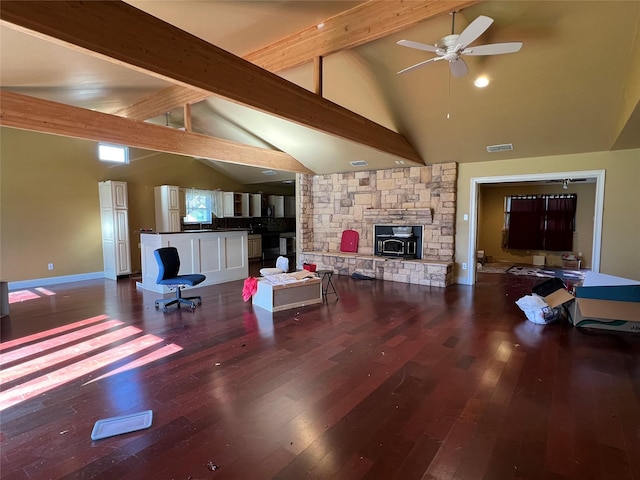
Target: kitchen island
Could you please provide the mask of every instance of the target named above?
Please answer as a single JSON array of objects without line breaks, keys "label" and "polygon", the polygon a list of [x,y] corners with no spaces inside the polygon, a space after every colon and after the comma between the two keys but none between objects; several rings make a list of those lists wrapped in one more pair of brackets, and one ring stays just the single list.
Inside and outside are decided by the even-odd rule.
[{"label": "kitchen island", "polygon": [[156,284],[158,272],[158,266],[153,252],[158,248],[172,246],[177,248],[181,264],[179,274],[189,274],[196,273],[206,275],[206,280],[197,287],[244,279],[248,277],[248,230],[207,230],[200,231],[161,233],[141,233],[141,255],[142,281],[136,284],[140,288],[160,293],[167,293],[171,290],[164,286]]}]

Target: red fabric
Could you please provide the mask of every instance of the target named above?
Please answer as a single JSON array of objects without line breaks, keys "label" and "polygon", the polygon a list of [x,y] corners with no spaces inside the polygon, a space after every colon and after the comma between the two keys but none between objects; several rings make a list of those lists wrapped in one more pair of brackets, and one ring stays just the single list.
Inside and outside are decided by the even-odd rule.
[{"label": "red fabric", "polygon": [[257,290],[257,279],[254,277],[248,277],[246,280],[245,278],[242,294],[244,302],[247,302]]}]

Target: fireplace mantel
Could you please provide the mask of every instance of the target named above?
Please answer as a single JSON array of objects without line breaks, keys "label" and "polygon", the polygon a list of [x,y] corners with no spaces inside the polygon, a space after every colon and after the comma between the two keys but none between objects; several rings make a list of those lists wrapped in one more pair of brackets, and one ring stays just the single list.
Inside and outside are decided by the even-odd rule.
[{"label": "fireplace mantel", "polygon": [[374,224],[378,223],[382,223],[394,225],[403,225],[407,224],[418,225],[427,225],[433,223],[433,212],[431,208],[415,208],[393,209],[382,209],[370,208],[363,211],[363,221]]}]

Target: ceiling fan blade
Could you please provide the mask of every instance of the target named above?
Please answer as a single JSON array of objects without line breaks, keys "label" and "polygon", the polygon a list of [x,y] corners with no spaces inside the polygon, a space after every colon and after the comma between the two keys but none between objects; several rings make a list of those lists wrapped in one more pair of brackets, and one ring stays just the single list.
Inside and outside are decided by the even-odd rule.
[{"label": "ceiling fan blade", "polygon": [[522,46],[522,42],[510,42],[506,43],[502,43],[490,44],[472,47],[467,48],[460,53],[471,56],[478,55],[492,55],[512,53],[518,52]]},{"label": "ceiling fan blade", "polygon": [[466,64],[462,58],[457,58],[457,59],[449,62],[451,72],[454,77],[460,77],[464,76],[468,73],[468,69]]},{"label": "ceiling fan blade", "polygon": [[442,58],[444,57],[435,57],[428,60],[419,63],[404,69],[398,72],[397,73],[397,74],[401,74],[414,70],[423,66],[429,63],[444,59]]},{"label": "ceiling fan blade", "polygon": [[466,29],[460,34],[457,40],[457,44],[461,46],[458,49],[459,51],[474,41],[484,33],[489,27],[493,22],[492,18],[481,15],[475,19],[472,23],[468,25]]},{"label": "ceiling fan blade", "polygon": [[397,42],[398,45],[416,49],[426,51],[433,52],[437,52],[437,47],[421,43],[408,40],[401,40]]}]

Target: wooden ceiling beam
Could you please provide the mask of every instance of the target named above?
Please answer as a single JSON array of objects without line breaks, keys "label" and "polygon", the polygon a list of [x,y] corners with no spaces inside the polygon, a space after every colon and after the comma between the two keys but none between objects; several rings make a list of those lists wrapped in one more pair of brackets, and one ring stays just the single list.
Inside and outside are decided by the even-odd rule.
[{"label": "wooden ceiling beam", "polygon": [[185,86],[194,87],[248,106],[272,115],[414,162],[424,164],[419,155],[403,136],[300,87],[121,1],[94,1],[88,2],[35,0],[27,2],[19,0],[3,0],[0,16],[3,22],[52,38],[56,41],[82,49],[88,53]]},{"label": "wooden ceiling beam", "polygon": [[323,21],[321,29],[315,24],[242,57],[247,60],[271,72],[278,72],[307,63],[316,57],[324,57],[333,53],[358,46],[400,31],[437,16],[466,8],[479,2],[481,0],[453,0],[449,1],[435,0],[370,0]]},{"label": "wooden ceiling beam", "polygon": [[314,173],[288,154],[274,150],[244,145],[234,142],[139,121],[27,96],[13,92],[0,90],[0,126],[15,128],[69,137],[123,144],[127,146],[175,154],[199,157],[217,161],[291,172],[312,174]]},{"label": "wooden ceiling beam", "polygon": [[[313,25],[248,54],[242,58],[274,73],[306,63],[338,51],[355,47],[405,29],[442,14],[450,13],[478,3],[481,0],[453,0],[449,1],[435,0],[418,1],[394,0],[371,0],[325,20],[323,29]],[[176,108],[187,102],[192,104],[205,99],[210,95],[206,92],[194,90],[187,87],[175,86],[143,99],[131,107],[115,113],[123,116],[145,120]]]},{"label": "wooden ceiling beam", "polygon": [[133,119],[146,120],[170,111],[175,108],[196,103],[211,96],[210,92],[190,87],[186,87],[182,85],[173,85],[146,97],[143,100],[123,109],[113,112],[113,114]]}]

